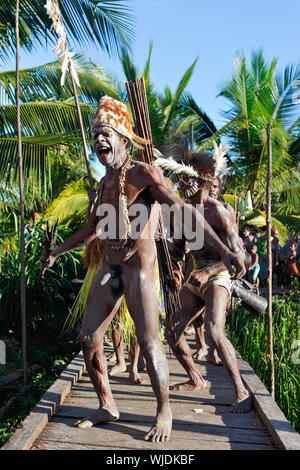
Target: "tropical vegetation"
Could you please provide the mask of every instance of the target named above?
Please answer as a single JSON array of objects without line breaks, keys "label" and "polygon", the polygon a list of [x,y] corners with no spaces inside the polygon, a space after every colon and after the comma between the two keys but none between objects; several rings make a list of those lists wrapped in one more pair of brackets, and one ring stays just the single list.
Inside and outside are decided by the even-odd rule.
[{"label": "tropical vegetation", "polygon": [[[151,61],[154,45],[150,43],[144,67],[139,71],[133,59],[132,50],[135,26],[131,12],[125,0],[79,0],[75,9],[71,0],[59,0],[70,45],[77,48],[91,44],[99,46],[104,52],[120,59],[126,80],[133,81],[142,74],[145,80],[154,147],[163,149],[175,143],[191,147],[190,134],[193,128],[193,150],[211,150],[213,141],[221,141],[233,147],[229,154],[231,170],[227,178],[225,199],[237,207],[251,193],[253,209],[241,222],[265,227],[267,159],[266,126],[271,123],[273,158],[273,187],[272,194],[273,222],[279,227],[281,240],[285,241],[289,233],[300,232],[300,174],[297,169],[300,158],[300,131],[299,104],[293,101],[294,83],[300,79],[300,67],[289,64],[282,73],[275,58],[268,63],[262,50],[253,51],[248,65],[245,55],[236,57],[233,77],[224,83],[219,95],[227,100],[228,106],[223,110],[224,126],[219,129],[188,90],[190,78],[196,73],[197,59],[185,70],[174,92],[168,86],[163,90],[156,90],[151,75]],[[78,277],[83,278],[86,271],[80,262],[81,251],[66,255],[46,275],[38,287],[36,283],[43,240],[43,229],[46,219],[59,220],[58,240],[63,240],[85,223],[88,204],[88,186],[72,86],[68,75],[64,87],[60,86],[61,72],[59,61],[20,70],[20,88],[25,197],[26,239],[26,284],[28,300],[28,335],[30,339],[29,362],[42,364],[43,370],[32,378],[32,383],[48,385],[52,362],[56,373],[79,349],[75,320],[74,328],[65,335],[61,349],[56,344],[67,318],[72,318],[71,310],[77,293],[73,280]],[[20,279],[19,257],[20,237],[15,94],[15,70],[5,70],[5,60],[15,52],[14,24],[15,0],[8,0],[0,8],[0,23],[5,24],[5,48],[0,42],[0,59],[4,70],[0,70],[0,220],[2,229],[0,239],[0,330],[11,345],[9,355],[10,363],[20,365],[19,283]],[[299,313],[293,299],[287,301],[274,300],[275,326],[276,385],[278,402],[295,427],[299,429],[296,390],[300,374],[287,353],[290,343],[299,336]],[[104,93],[128,103],[125,87],[83,53],[75,54],[74,61],[81,86],[78,90],[84,127],[96,186],[97,168],[91,146],[91,124],[98,101]],[[254,319],[238,310],[230,335],[235,345],[266,382],[266,320],[264,316]],[[21,47],[30,52],[36,45],[55,44],[56,39],[43,3],[21,0]],[[19,422],[10,416],[1,430],[4,442]],[[14,397],[16,385],[1,390],[1,398]],[[41,222],[30,224],[33,211],[42,215]],[[44,390],[39,384],[34,390]],[[38,391],[32,400],[38,399]]]}]

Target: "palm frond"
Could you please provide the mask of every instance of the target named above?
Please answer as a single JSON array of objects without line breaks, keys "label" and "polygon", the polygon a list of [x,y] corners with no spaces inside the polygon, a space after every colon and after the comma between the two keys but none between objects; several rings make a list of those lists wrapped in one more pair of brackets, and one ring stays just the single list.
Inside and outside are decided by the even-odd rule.
[{"label": "palm frond", "polygon": [[[122,48],[132,48],[135,29],[134,18],[126,0],[79,0],[75,2],[71,0],[60,0],[59,3],[68,38],[72,44],[77,45],[87,44],[100,46],[109,56],[120,56]],[[20,0],[20,45],[29,51],[38,44],[45,45],[45,41],[55,45],[57,39],[55,34],[51,29],[51,21],[46,13],[43,2],[27,0]],[[15,0],[8,0],[0,5],[0,22],[6,26],[6,47],[1,50],[3,57],[14,54],[15,48]]]},{"label": "palm frond", "polygon": [[88,194],[88,188],[86,180],[83,179],[69,183],[52,203],[46,212],[45,217],[53,221],[58,220],[63,224],[67,226],[86,219],[86,214],[89,203]]}]

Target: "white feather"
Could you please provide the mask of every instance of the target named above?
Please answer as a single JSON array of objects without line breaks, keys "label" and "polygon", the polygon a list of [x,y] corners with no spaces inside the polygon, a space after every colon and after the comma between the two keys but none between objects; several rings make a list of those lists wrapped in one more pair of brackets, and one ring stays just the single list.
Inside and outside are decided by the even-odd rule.
[{"label": "white feather", "polygon": [[233,148],[232,146],[227,146],[223,147],[221,143],[218,147],[217,142],[213,142],[213,146],[214,148],[212,157],[214,161],[214,169],[215,177],[219,177],[221,178],[225,176],[230,170],[228,166],[227,159],[225,156],[229,150]]},{"label": "white feather", "polygon": [[62,19],[61,14],[57,0],[47,0],[45,5],[44,5],[47,11],[47,15],[52,19],[52,26],[54,30],[59,36],[57,43],[53,51],[57,54],[59,62],[61,63],[62,72],[61,83],[62,87],[64,85],[66,73],[68,69],[69,65],[70,66],[75,83],[80,87],[80,85],[78,77],[72,58],[75,54],[68,50],[67,39]]},{"label": "white feather", "polygon": [[[154,160],[153,165],[155,166],[159,166],[165,170],[169,170],[170,171],[174,174],[186,174],[186,175],[191,177],[198,178],[199,176],[197,172],[190,166],[176,162],[172,157],[165,158],[163,157],[159,157]],[[154,151],[154,155],[158,155],[158,153],[161,155],[159,151]]]}]

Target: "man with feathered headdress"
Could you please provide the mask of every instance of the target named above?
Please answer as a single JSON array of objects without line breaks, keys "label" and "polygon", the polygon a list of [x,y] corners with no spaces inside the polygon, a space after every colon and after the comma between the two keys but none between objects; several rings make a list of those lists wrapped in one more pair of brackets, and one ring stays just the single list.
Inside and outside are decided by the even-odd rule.
[{"label": "man with feathered headdress", "polygon": [[[191,221],[203,230],[207,243],[218,253],[228,269],[232,270],[232,263],[237,267],[237,277],[244,274],[243,259],[231,252],[194,208],[185,204],[170,188],[159,169],[132,159],[128,152],[131,143],[139,147],[144,145],[145,141],[135,134],[131,127],[130,118],[125,104],[105,95],[100,101],[92,126],[92,139],[95,152],[100,162],[105,165],[106,171],[92,209],[87,225],[65,242],[53,250],[48,258],[41,260],[42,267],[52,266],[58,256],[93,240],[98,236],[103,241],[103,252],[102,261],[89,290],[81,332],[81,342],[88,373],[99,399],[99,410],[76,424],[80,427],[86,428],[99,423],[115,421],[120,417],[110,389],[107,372],[107,366],[103,345],[103,338],[106,330],[117,311],[124,295],[129,312],[135,323],[137,339],[146,362],[147,369],[157,401],[157,411],[154,424],[144,438],[153,442],[162,442],[169,439],[172,422],[172,415],[169,403],[169,378],[167,360],[163,353],[158,334],[158,304],[154,279],[154,271],[156,256],[154,233],[158,224],[159,204],[175,205],[180,214],[186,209],[189,213]],[[136,223],[137,213],[143,213],[144,219],[139,218],[139,224]]]},{"label": "man with feathered headdress", "polygon": [[[226,311],[226,307],[231,295],[231,279],[228,271],[222,262],[218,253],[204,241],[204,246],[200,249],[190,249],[193,261],[193,269],[188,279],[183,286],[180,292],[181,309],[176,316],[178,320],[175,326],[169,325],[167,336],[174,353],[189,375],[190,380],[182,384],[178,384],[171,387],[173,391],[201,389],[206,386],[205,382],[196,367],[189,347],[183,333],[187,325],[196,319],[205,305],[205,329],[212,346],[216,349],[234,384],[236,395],[236,399],[232,406],[232,412],[237,413],[243,413],[249,411],[251,404],[251,398],[244,386],[240,375],[234,349],[224,332],[224,319]],[[228,149],[215,145],[213,155],[203,152],[192,154],[187,165],[176,162],[172,159],[164,159],[160,157],[160,166],[176,174],[179,179],[179,190],[181,197],[194,206],[200,205],[203,210],[204,218],[233,253],[244,259],[244,251],[235,226],[230,214],[221,202],[209,196],[209,189],[215,177],[220,176],[226,167],[224,156]],[[186,239],[174,240],[176,250],[173,251],[173,255],[184,253]]]}]

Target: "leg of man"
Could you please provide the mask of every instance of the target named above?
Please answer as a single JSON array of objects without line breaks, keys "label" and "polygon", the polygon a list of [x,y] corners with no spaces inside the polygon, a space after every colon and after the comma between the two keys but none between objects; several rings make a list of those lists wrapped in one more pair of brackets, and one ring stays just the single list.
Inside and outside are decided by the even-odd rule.
[{"label": "leg of man", "polygon": [[146,434],[145,439],[154,442],[164,441],[168,440],[171,432],[172,420],[172,415],[169,403],[169,373],[167,361],[162,349],[158,334],[158,300],[154,280],[154,265],[156,254],[154,243],[151,242],[132,258],[126,265],[124,271],[124,294],[129,311],[135,323],[137,339],[146,362],[146,366],[157,401],[157,411],[155,421],[149,432]]},{"label": "leg of man", "polygon": [[138,344],[136,339],[132,339],[130,346],[129,357],[130,362],[129,369],[129,380],[130,380],[132,384],[142,384],[143,382],[138,372],[138,364],[140,352],[140,348]]},{"label": "leg of man", "polygon": [[110,322],[118,309],[122,299],[122,292],[112,288],[109,283],[109,278],[110,266],[103,260],[91,286],[87,301],[85,315],[80,333],[81,339],[82,349],[88,373],[97,394],[99,401],[99,409],[88,417],[75,423],[78,427],[83,428],[91,427],[95,424],[103,422],[116,421],[119,417],[119,413],[113,399],[108,379],[107,370],[107,363],[104,351],[103,340],[105,333]]},{"label": "leg of man", "polygon": [[232,406],[232,412],[237,413],[243,413],[248,412],[251,406],[251,399],[246,389],[243,384],[240,374],[234,348],[226,335],[224,329],[224,320],[228,298],[228,291],[222,286],[213,285],[206,290],[205,295],[206,312],[205,323],[205,329],[209,339],[217,351],[233,382],[236,395],[236,400]]},{"label": "leg of man", "polygon": [[197,351],[193,354],[193,358],[196,359],[201,360],[207,353],[207,347],[205,342],[204,327],[204,321],[205,309],[203,308],[199,314],[199,315],[193,322],[193,326],[195,330],[196,336],[196,342],[195,349],[197,349]]},{"label": "leg of man", "polygon": [[173,325],[167,325],[166,336],[174,354],[186,371],[190,378],[188,382],[171,386],[170,389],[174,391],[202,389],[207,385],[199,372],[193,360],[191,351],[183,333],[188,323],[194,320],[198,316],[200,311],[203,306],[203,301],[189,290],[185,287],[183,287],[180,292],[181,310],[175,314],[177,322]]},{"label": "leg of man", "polygon": [[124,343],[122,331],[121,320],[120,318],[120,322],[119,320],[116,325],[113,325],[112,333],[112,337],[117,363],[109,370],[108,375],[111,376],[117,375],[120,373],[125,372],[127,368],[126,366],[124,354]]}]

